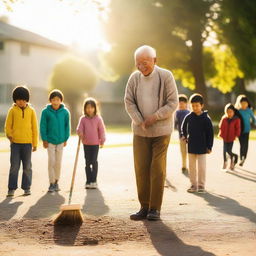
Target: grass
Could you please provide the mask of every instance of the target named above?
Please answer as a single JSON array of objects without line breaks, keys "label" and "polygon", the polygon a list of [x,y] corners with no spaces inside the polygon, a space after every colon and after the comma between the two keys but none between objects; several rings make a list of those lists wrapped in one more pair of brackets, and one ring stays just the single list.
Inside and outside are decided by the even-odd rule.
[{"label": "grass", "polygon": [[131,133],[131,126],[129,125],[106,125],[106,129],[108,133]]}]

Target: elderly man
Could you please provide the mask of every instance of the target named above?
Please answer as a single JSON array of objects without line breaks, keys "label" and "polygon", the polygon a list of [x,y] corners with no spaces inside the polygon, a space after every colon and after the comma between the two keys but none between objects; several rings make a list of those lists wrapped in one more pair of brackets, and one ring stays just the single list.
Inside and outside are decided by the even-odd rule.
[{"label": "elderly man", "polygon": [[177,87],[173,76],[171,72],[156,65],[156,52],[154,48],[145,45],[140,47],[136,50],[134,55],[135,59],[135,63],[138,70],[131,74],[128,81],[124,98],[126,110],[132,121],[132,127],[134,135],[133,140],[134,163],[136,178],[138,197],[141,207],[138,212],[129,216],[133,220],[140,220],[145,219],[152,220],[156,220],[160,219],[160,211],[162,202],[166,173],[166,159],[167,151],[173,126],[173,114],[178,105]]}]

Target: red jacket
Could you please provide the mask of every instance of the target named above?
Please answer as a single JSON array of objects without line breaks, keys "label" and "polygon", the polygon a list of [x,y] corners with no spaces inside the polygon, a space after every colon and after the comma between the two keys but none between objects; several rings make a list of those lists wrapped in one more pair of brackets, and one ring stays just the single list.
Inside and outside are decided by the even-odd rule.
[{"label": "red jacket", "polygon": [[233,142],[237,136],[238,137],[239,137],[241,132],[241,128],[240,119],[236,116],[235,116],[231,119],[225,116],[223,116],[220,122],[219,127],[220,130],[219,135],[223,138],[224,142]]}]

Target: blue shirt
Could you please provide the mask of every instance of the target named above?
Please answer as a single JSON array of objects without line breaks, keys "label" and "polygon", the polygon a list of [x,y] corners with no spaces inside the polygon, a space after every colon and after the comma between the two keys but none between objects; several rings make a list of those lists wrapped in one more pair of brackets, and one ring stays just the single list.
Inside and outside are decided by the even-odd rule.
[{"label": "blue shirt", "polygon": [[256,120],[254,116],[254,114],[252,110],[253,109],[248,108],[244,110],[243,109],[239,109],[239,113],[241,114],[244,126],[244,128],[242,132],[243,133],[249,133],[251,129],[251,121],[253,121],[255,125],[256,124]]},{"label": "blue shirt", "polygon": [[181,138],[181,129],[182,123],[186,115],[190,113],[190,111],[186,109],[187,110],[177,110],[175,116],[175,129],[177,129],[179,133],[179,134]]}]

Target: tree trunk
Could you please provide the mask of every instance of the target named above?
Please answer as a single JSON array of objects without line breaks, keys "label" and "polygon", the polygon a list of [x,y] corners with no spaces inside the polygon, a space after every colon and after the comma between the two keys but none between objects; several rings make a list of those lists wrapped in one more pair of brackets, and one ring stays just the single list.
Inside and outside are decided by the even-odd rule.
[{"label": "tree trunk", "polygon": [[203,65],[203,48],[200,28],[197,29],[191,32],[191,33],[190,37],[192,42],[191,52],[190,57],[191,57],[190,64],[190,68],[193,74],[195,81],[195,86],[196,88],[194,92],[199,93],[203,96],[204,100],[205,107],[208,107],[208,103],[207,88],[206,88],[204,72]]}]

